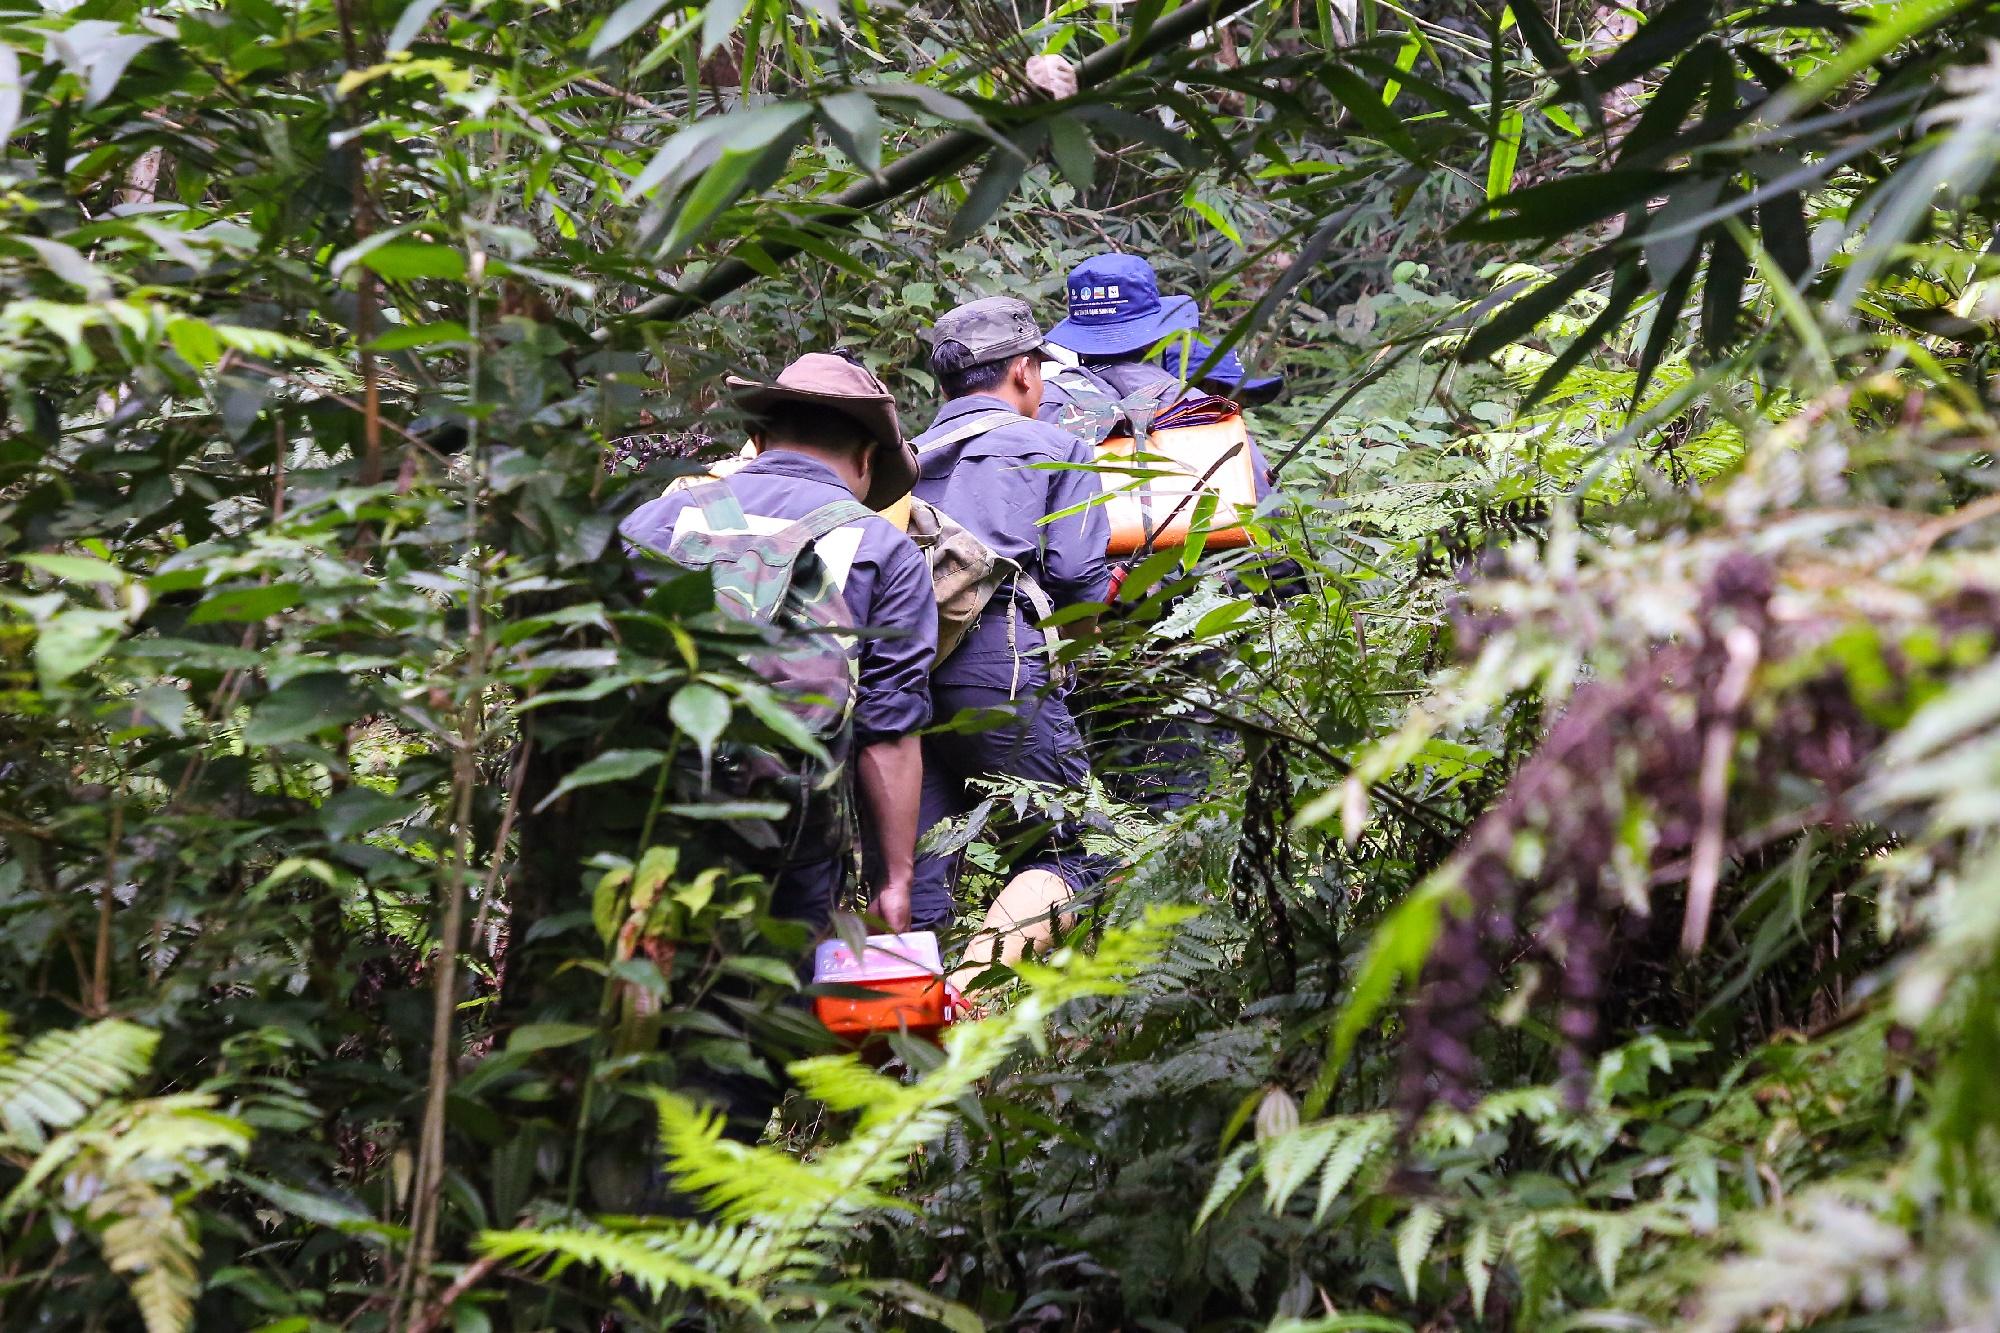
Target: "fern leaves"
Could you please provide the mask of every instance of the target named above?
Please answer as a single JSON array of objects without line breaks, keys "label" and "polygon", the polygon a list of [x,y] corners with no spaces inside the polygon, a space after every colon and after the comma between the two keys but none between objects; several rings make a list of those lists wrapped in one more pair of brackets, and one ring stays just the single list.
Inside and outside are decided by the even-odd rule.
[{"label": "fern leaves", "polygon": [[[148,1073],[158,1036],[135,1024],[110,1019],[81,1028],[38,1035],[17,1056],[0,1055],[0,1148],[33,1155],[21,1179],[0,1205],[0,1219],[31,1207],[66,1214],[96,1235],[107,1266],[125,1280],[148,1333],[185,1333],[200,1289],[198,1231],[190,1205],[198,1193],[226,1178],[235,1159],[248,1149],[253,1132],[242,1121],[215,1111],[213,1097],[190,1093],[125,1102],[116,1099]],[[61,1181],[59,1190],[44,1190],[51,1181]]]},{"label": "fern leaves", "polygon": [[[1379,1110],[1314,1121],[1238,1146],[1224,1158],[1193,1224],[1199,1231],[1243,1196],[1253,1181],[1261,1179],[1263,1207],[1276,1215],[1295,1209],[1301,1196],[1312,1197],[1311,1222],[1323,1225],[1343,1198],[1354,1200],[1343,1224],[1394,1227],[1392,1250],[1409,1297],[1417,1299],[1424,1266],[1440,1253],[1449,1230],[1473,1310],[1482,1318],[1495,1272],[1506,1262],[1520,1283],[1559,1240],[1584,1253],[1607,1295],[1617,1288],[1621,1263],[1648,1238],[1687,1235],[1693,1227],[1680,1204],[1612,1198],[1606,1207],[1581,1207],[1576,1195],[1551,1179],[1549,1191],[1516,1193],[1477,1186],[1414,1200],[1389,1188],[1390,1165],[1401,1136],[1398,1116]],[[1528,1130],[1540,1142],[1589,1159],[1609,1148],[1628,1118],[1609,1103],[1613,1090],[1628,1090],[1633,1067],[1662,1068],[1681,1052],[1650,1037],[1607,1053],[1600,1062],[1595,1109],[1572,1113],[1554,1086],[1519,1087],[1495,1092],[1465,1112],[1439,1106],[1426,1116],[1406,1146],[1422,1157],[1455,1163],[1454,1171]]]},{"label": "fern leaves", "polygon": [[1026,984],[1010,1010],[946,1032],[944,1062],[917,1081],[903,1083],[866,1068],[852,1055],[802,1060],[790,1069],[805,1092],[835,1110],[859,1113],[853,1134],[806,1163],[773,1148],[723,1141],[719,1118],[667,1092],[655,1096],[668,1175],[717,1214],[719,1227],[662,1221],[617,1231],[572,1227],[485,1232],[476,1244],[480,1252],[522,1264],[546,1261],[557,1271],[579,1261],[631,1279],[656,1294],[685,1289],[760,1313],[772,1287],[819,1271],[829,1250],[848,1237],[861,1214],[898,1206],[881,1191],[906,1173],[913,1157],[944,1135],[959,1101],[1024,1044],[1045,1041],[1044,1026],[1060,1007],[1078,998],[1119,994],[1161,950],[1188,912],[1156,908],[1136,925],[1105,932],[1093,956],[1062,949],[1046,964],[1022,964],[1017,970]]},{"label": "fern leaves", "polygon": [[755,1240],[736,1228],[705,1228],[689,1224],[679,1228],[621,1232],[575,1227],[485,1232],[476,1245],[482,1254],[519,1262],[548,1260],[551,1276],[576,1263],[584,1263],[634,1281],[656,1297],[670,1290],[694,1291],[755,1310],[763,1308],[756,1294],[732,1280],[734,1274],[756,1267]]},{"label": "fern leaves", "polygon": [[1397,1235],[1395,1248],[1398,1265],[1410,1296],[1414,1299],[1417,1294],[1421,1267],[1429,1255],[1444,1222],[1443,1214],[1433,1203],[1422,1203],[1411,1209]]},{"label": "fern leaves", "polygon": [[152,1031],[127,1022],[109,1019],[80,1028],[43,1033],[35,1037],[19,1055],[0,1063],[0,1141],[36,1153],[46,1146],[48,1133],[75,1125],[103,1100],[123,1092],[147,1072],[158,1038]]},{"label": "fern leaves", "polygon": [[1379,1156],[1394,1139],[1396,1122],[1392,1112],[1378,1112],[1311,1123],[1238,1149],[1225,1160],[1195,1221],[1197,1230],[1222,1208],[1253,1172],[1263,1175],[1266,1208],[1280,1212],[1317,1173],[1320,1182],[1313,1219],[1320,1222],[1363,1168]]},{"label": "fern leaves", "polygon": [[1485,1303],[1497,1250],[1492,1229],[1488,1221],[1482,1220],[1473,1227],[1462,1249],[1461,1255],[1467,1286],[1472,1298],[1475,1316],[1484,1319]]},{"label": "fern leaves", "polygon": [[88,1211],[93,1220],[108,1218],[98,1238],[108,1266],[125,1278],[148,1333],[180,1333],[191,1325],[194,1299],[200,1287],[197,1269],[200,1252],[191,1217],[175,1207],[172,1198],[134,1182],[126,1182],[93,1200]]}]

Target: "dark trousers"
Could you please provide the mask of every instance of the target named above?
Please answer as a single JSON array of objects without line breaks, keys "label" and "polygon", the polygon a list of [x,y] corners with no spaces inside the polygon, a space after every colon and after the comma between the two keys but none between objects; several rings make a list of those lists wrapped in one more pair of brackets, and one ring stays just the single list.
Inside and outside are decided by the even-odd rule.
[{"label": "dark trousers", "polygon": [[[1004,725],[978,732],[925,735],[923,742],[924,766],[919,828],[926,832],[941,820],[969,813],[982,797],[967,785],[970,780],[1006,776],[1052,784],[1077,797],[1088,789],[1089,767],[1083,741],[1064,692],[1025,692],[1010,701],[1007,690],[995,687],[939,684],[933,687],[934,718],[945,721],[963,710],[1002,710],[1012,715]],[[1079,822],[1065,819],[1042,828],[1014,863],[1014,871],[1040,867],[1059,875],[1079,894],[1097,885],[1108,868],[1084,850]],[[912,929],[940,929],[954,921],[963,853],[919,857],[912,896]]]}]

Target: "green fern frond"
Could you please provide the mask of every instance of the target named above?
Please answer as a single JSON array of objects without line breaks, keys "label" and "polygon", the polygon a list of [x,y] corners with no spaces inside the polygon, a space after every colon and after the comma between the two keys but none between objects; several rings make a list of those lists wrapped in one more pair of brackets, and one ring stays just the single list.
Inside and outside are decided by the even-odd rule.
[{"label": "green fern frond", "polygon": [[1395,1134],[1394,1114],[1385,1112],[1360,1118],[1361,1123],[1328,1157],[1321,1176],[1314,1216],[1316,1222],[1322,1220],[1333,1204],[1363,1168],[1389,1145]]},{"label": "green fern frond", "polygon": [[104,1020],[84,1027],[44,1033],[33,1038],[22,1052],[0,1064],[0,1140],[28,1151],[40,1152],[47,1144],[49,1132],[75,1125],[105,1099],[123,1092],[147,1072],[159,1036],[150,1030],[122,1020]]},{"label": "green fern frond", "polygon": [[982,1021],[954,1026],[944,1035],[944,1062],[921,1078],[905,1084],[864,1070],[852,1054],[796,1061],[790,1072],[808,1095],[861,1112],[852,1134],[810,1162],[801,1163],[771,1149],[723,1142],[718,1118],[668,1094],[657,1098],[667,1172],[725,1215],[719,1228],[649,1223],[619,1232],[572,1227],[483,1232],[476,1245],[485,1254],[517,1262],[586,1263],[639,1282],[655,1293],[686,1288],[761,1311],[762,1294],[778,1283],[805,1280],[824,1266],[824,1255],[850,1237],[860,1215],[895,1205],[880,1189],[905,1174],[914,1155],[942,1138],[954,1120],[955,1106],[1025,1042],[1044,1040],[1045,1023],[1064,1005],[1087,996],[1115,995],[1156,957],[1188,911],[1152,908],[1138,924],[1105,932],[1094,955],[1060,949],[1047,964],[1019,968],[1025,984],[1010,1008]]},{"label": "green fern frond", "polygon": [[168,1166],[176,1173],[202,1182],[204,1159],[214,1154],[240,1155],[249,1149],[254,1133],[244,1122],[214,1109],[216,1099],[206,1094],[178,1094],[145,1099],[120,1109],[116,1117],[105,1117],[112,1137],[101,1149],[106,1171],[117,1174],[142,1161]]},{"label": "green fern frond", "polygon": [[1209,1218],[1228,1202],[1255,1168],[1256,1144],[1244,1144],[1232,1151],[1224,1160],[1196,1216],[1193,1229],[1199,1231]]},{"label": "green fern frond", "polygon": [[191,1220],[167,1195],[137,1182],[123,1182],[102,1192],[90,1205],[89,1214],[94,1221],[105,1221],[99,1239],[108,1267],[125,1278],[148,1333],[183,1333],[191,1324],[195,1297],[199,1292],[198,1264],[200,1251]]},{"label": "green fern frond", "polygon": [[723,1274],[756,1265],[745,1262],[758,1247],[746,1233],[733,1229],[691,1228],[622,1233],[576,1228],[488,1231],[479,1236],[475,1246],[482,1254],[514,1262],[551,1261],[551,1276],[576,1263],[588,1264],[611,1276],[635,1281],[656,1297],[669,1290],[694,1290],[760,1312],[764,1309],[756,1293],[731,1281]]},{"label": "green fern frond", "polygon": [[[671,1093],[656,1094],[662,1145],[676,1187],[699,1198],[726,1221],[772,1220],[796,1213],[810,1214],[840,1201],[838,1187],[819,1172],[779,1149],[735,1142],[724,1137],[724,1116]],[[856,1206],[870,1208],[898,1206],[887,1197],[865,1189]]]},{"label": "green fern frond", "polygon": [[1430,1253],[1443,1224],[1443,1215],[1435,1205],[1424,1203],[1413,1208],[1398,1232],[1395,1243],[1397,1261],[1411,1298],[1417,1295],[1420,1270]]},{"label": "green fern frond", "polygon": [[1467,1285],[1472,1297],[1475,1316],[1482,1319],[1494,1261],[1498,1254],[1497,1241],[1490,1223],[1484,1219],[1474,1226],[1463,1247],[1462,1258]]},{"label": "green fern frond", "polygon": [[1290,1198],[1319,1168],[1330,1153],[1347,1139],[1351,1131],[1350,1123],[1343,1119],[1305,1126],[1271,1137],[1263,1146],[1263,1167],[1267,1208],[1274,1212],[1282,1209]]},{"label": "green fern frond", "polygon": [[33,1200],[44,1182],[76,1160],[84,1160],[93,1174],[115,1180],[125,1177],[156,1183],[188,1183],[202,1189],[224,1174],[212,1159],[217,1154],[240,1154],[248,1149],[253,1132],[242,1122],[212,1110],[214,1098],[201,1094],[183,1094],[99,1107],[74,1128],[50,1141],[0,1205],[0,1220]]}]

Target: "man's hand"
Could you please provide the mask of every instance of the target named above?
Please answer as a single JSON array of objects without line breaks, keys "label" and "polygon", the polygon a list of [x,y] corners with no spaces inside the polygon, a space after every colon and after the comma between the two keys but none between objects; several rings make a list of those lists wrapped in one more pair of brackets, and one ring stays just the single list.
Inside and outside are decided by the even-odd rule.
[{"label": "man's hand", "polygon": [[884,883],[878,890],[869,905],[871,912],[885,921],[894,933],[903,933],[909,929],[911,918],[911,884],[907,881]]}]

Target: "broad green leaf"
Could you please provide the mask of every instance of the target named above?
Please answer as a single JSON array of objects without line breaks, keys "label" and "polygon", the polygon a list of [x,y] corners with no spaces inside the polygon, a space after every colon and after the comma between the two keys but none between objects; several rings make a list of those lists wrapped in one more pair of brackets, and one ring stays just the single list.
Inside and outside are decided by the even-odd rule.
[{"label": "broad green leaf", "polygon": [[715,801],[699,803],[673,803],[662,807],[665,812],[681,818],[700,820],[723,821],[755,820],[768,821],[784,819],[790,812],[789,807],[782,803],[749,801]]},{"label": "broad green leaf", "polygon": [[571,1045],[591,1039],[599,1030],[591,1025],[558,1022],[527,1023],[515,1029],[509,1036],[506,1047],[509,1052],[531,1052]]},{"label": "broad green leaf", "polygon": [[729,697],[713,686],[694,681],[678,690],[669,703],[668,714],[675,727],[697,745],[705,767],[711,759],[715,745],[728,725],[732,710]]},{"label": "broad green leaf", "polygon": [[290,680],[253,706],[242,736],[247,745],[278,745],[297,741],[330,727],[345,726],[361,712],[365,700],[346,676],[332,673],[315,673]]},{"label": "broad green leaf", "polygon": [[710,0],[704,7],[700,52],[705,57],[728,41],[735,31],[749,6],[749,0]]},{"label": "broad green leaf", "polygon": [[[1673,0],[1647,17],[1637,32],[1589,72],[1589,82],[1602,94],[1629,80],[1653,69],[1662,60],[1691,48],[1714,27],[1717,18],[1715,0]],[[1527,5],[1515,7],[1517,15]]]},{"label": "broad green leaf", "polygon": [[594,58],[625,40],[654,19],[671,0],[625,0],[606,19],[592,39],[588,49],[588,55]]},{"label": "broad green leaf", "polygon": [[22,83],[18,54],[10,43],[0,42],[0,146],[4,146],[18,126],[22,107]]},{"label": "broad green leaf", "polygon": [[45,64],[59,62],[85,84],[84,108],[92,109],[103,103],[112,93],[132,59],[148,46],[162,39],[158,35],[124,33],[118,24],[100,19],[90,19],[74,23],[65,29],[48,33],[44,55]]},{"label": "broad green leaf", "polygon": [[990,1325],[979,1313],[965,1305],[935,1293],[916,1283],[900,1279],[872,1277],[859,1284],[865,1289],[925,1321],[942,1327],[952,1333],[983,1333]]},{"label": "broad green leaf", "polygon": [[729,112],[726,116],[706,118],[671,137],[628,187],[628,195],[635,197],[663,187],[671,193],[729,150],[751,156],[794,131],[813,113],[811,103],[782,102]]},{"label": "broad green leaf", "polygon": [[[1446,899],[1460,894],[1456,882],[1442,872],[1391,910],[1374,930],[1328,1041],[1328,1065],[1335,1070],[1344,1063],[1356,1037],[1377,1017],[1400,982],[1415,980],[1440,930]],[[1319,1108],[1308,1100],[1307,1114],[1317,1114]]]},{"label": "broad green leaf", "polygon": [[61,242],[33,236],[17,234],[13,239],[35,251],[47,270],[63,281],[79,288],[92,300],[106,300],[112,293],[112,284],[104,271],[87,259],[73,247]]},{"label": "broad green leaf", "polygon": [[218,589],[210,592],[189,616],[188,623],[196,625],[223,622],[259,621],[291,609],[303,599],[303,589],[296,583],[281,582],[271,584]]},{"label": "broad green leaf", "polygon": [[462,280],[467,274],[465,254],[457,248],[437,243],[414,240],[397,240],[374,248],[356,258],[356,263],[391,281],[430,279]]},{"label": "broad green leaf", "polygon": [[418,37],[441,5],[443,0],[413,0],[403,10],[387,39],[385,50],[390,53],[406,50]]},{"label": "broad green leaf", "polygon": [[340,841],[406,818],[417,810],[417,801],[398,797],[366,787],[354,786],[331,797],[319,808],[318,821],[330,839]]},{"label": "broad green leaf", "polygon": [[1761,120],[1781,123],[1821,100],[1907,42],[1969,7],[1973,0],[1898,0],[1894,3],[1870,6],[1870,21],[1831,59],[1823,62],[1778,94],[1758,115]]},{"label": "broad green leaf", "polygon": [[950,223],[945,238],[946,246],[961,244],[977,232],[995,215],[1019,183],[1028,166],[1026,157],[1001,151],[992,154]]},{"label": "broad green leaf", "polygon": [[1088,191],[1094,186],[1096,178],[1096,151],[1085,124],[1072,117],[1058,117],[1049,124],[1050,147],[1059,169],[1081,191]]},{"label": "broad green leaf", "polygon": [[44,691],[52,691],[103,658],[118,642],[126,628],[125,618],[117,612],[72,607],[59,613],[41,625],[34,644],[34,658],[39,684]]},{"label": "broad green leaf", "polygon": [[1419,32],[1411,31],[1399,49],[1393,63],[1396,73],[1385,82],[1381,101],[1384,105],[1392,107],[1400,91],[1402,83],[1412,72],[1424,46],[1423,40]]},{"label": "broad green leaf", "polygon": [[1486,185],[1486,195],[1489,200],[1497,199],[1512,191],[1516,165],[1520,151],[1523,126],[1523,114],[1519,107],[1511,107],[1502,114],[1499,124],[1499,132],[1492,142]]},{"label": "broad green leaf", "polygon": [[1410,162],[1421,162],[1425,156],[1400,119],[1389,109],[1375,89],[1343,65],[1327,64],[1319,70],[1318,77],[1328,90],[1348,111],[1365,131],[1382,142]]},{"label": "broad green leaf", "polygon": [[129,576],[115,565],[92,557],[58,553],[31,553],[16,554],[13,558],[19,563],[42,571],[66,582],[90,584],[124,584]]},{"label": "broad green leaf", "polygon": [[233,1179],[279,1208],[304,1220],[325,1227],[341,1229],[370,1228],[376,1224],[373,1215],[351,1199],[309,1191],[247,1174],[238,1174]]},{"label": "broad green leaf", "polygon": [[170,322],[167,329],[168,337],[175,351],[197,371],[205,371],[215,366],[225,351],[222,340],[209,322],[191,318],[177,318]]},{"label": "broad green leaf", "polygon": [[822,762],[831,762],[821,740],[800,720],[798,715],[767,689],[746,681],[739,688],[738,697],[741,703],[760,721],[793,747]]},{"label": "broad green leaf", "polygon": [[822,118],[837,145],[863,170],[872,173],[880,170],[882,158],[883,122],[872,97],[862,91],[847,91],[821,99],[819,106]]},{"label": "broad green leaf", "polygon": [[558,784],[534,809],[539,812],[570,792],[595,785],[627,780],[657,768],[666,758],[665,752],[654,749],[607,750],[570,772]]},{"label": "broad green leaf", "polygon": [[370,350],[377,352],[391,352],[443,345],[458,346],[469,344],[470,335],[465,326],[457,321],[446,320],[425,324],[397,326],[379,335],[369,344]]}]

